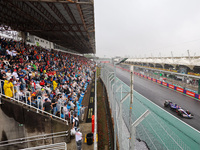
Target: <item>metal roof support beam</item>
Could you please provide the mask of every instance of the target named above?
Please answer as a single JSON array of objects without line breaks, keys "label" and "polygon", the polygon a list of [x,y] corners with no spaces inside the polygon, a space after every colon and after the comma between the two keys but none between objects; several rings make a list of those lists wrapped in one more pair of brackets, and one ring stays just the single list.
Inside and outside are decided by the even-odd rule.
[{"label": "metal roof support beam", "polygon": [[[6,18],[4,22],[5,23],[10,26],[14,29],[16,30],[20,30],[24,31],[26,27],[30,27],[31,25],[30,26],[30,21],[25,18],[22,18],[24,17],[20,14],[18,14],[14,11],[12,10],[16,8],[13,7],[13,9],[9,9],[9,8],[5,3],[1,3],[1,6],[0,7],[2,11],[0,14],[0,16],[3,15],[2,18],[1,16],[2,20],[4,17],[3,16],[6,16],[7,16],[7,20]],[[33,26],[32,24],[32,28],[34,28]]]},{"label": "metal roof support beam", "polygon": [[[61,29],[57,30],[51,29],[44,30],[32,29],[30,28],[25,31],[30,32],[68,32],[71,30],[63,30]],[[75,30],[72,32],[81,32],[79,30]],[[93,32],[95,31],[91,31],[89,32]],[[84,30],[84,32],[85,32],[85,31]]]},{"label": "metal roof support beam", "polygon": [[40,4],[42,3],[36,2],[28,2],[33,6],[40,12],[48,19],[51,21],[49,22],[56,23],[58,22],[54,20],[56,19],[47,11],[45,7]]},{"label": "metal roof support beam", "polygon": [[74,23],[82,36],[84,37],[84,36],[81,30],[80,31],[80,27],[79,27],[77,22],[72,13],[71,10],[68,5],[64,5],[63,3],[63,6],[69,15],[71,19]]},{"label": "metal roof support beam", "polygon": [[83,23],[84,28],[87,33],[88,39],[90,39],[90,36],[87,31],[88,31],[86,25],[83,15],[83,13],[82,12],[79,4],[76,4],[78,10],[82,21]]},{"label": "metal roof support beam", "polygon": [[[23,14],[21,15],[25,16],[31,20],[33,20],[40,24],[41,25],[45,23],[43,22],[42,22],[39,20],[37,19],[43,19],[43,17],[42,17],[31,8],[25,3],[13,1],[8,0],[6,3],[7,3],[13,7],[14,8],[21,13]],[[24,18],[26,17],[22,17]],[[28,12],[25,12],[26,11]]]},{"label": "metal roof support beam", "polygon": [[49,2],[53,3],[57,2],[62,3],[70,3],[74,4],[72,3],[80,4],[89,5],[93,5],[93,2],[89,1],[91,2],[79,2],[75,0],[15,0],[18,1],[24,1],[22,2],[26,1],[27,3],[27,1],[32,2]]},{"label": "metal roof support beam", "polygon": [[[41,15],[37,13],[25,3],[15,2],[17,1],[11,1],[9,0],[5,3],[7,3],[17,10],[20,14],[20,15],[24,16],[21,18],[28,18],[31,23],[33,19],[35,23],[36,22],[39,24],[33,24],[37,26],[37,28],[41,28],[39,27],[45,28],[46,25],[44,19]],[[27,12],[24,11],[26,10]],[[44,21],[39,21],[42,20]],[[41,20],[38,20],[39,19]]]},{"label": "metal roof support beam", "polygon": [[[94,33],[89,31],[93,31],[94,22],[94,18],[92,17],[93,13],[89,17],[89,11],[93,12],[93,1],[88,0],[88,1],[84,0],[84,2],[79,2],[76,0],[61,1],[59,0],[0,0],[0,9],[2,10],[0,16],[0,24],[9,25],[12,29],[25,32],[29,31],[31,35],[32,34],[51,41],[51,40],[61,38],[60,42],[55,43],[64,46],[68,46],[73,49],[82,53],[87,53],[94,52]],[[74,24],[69,24],[68,20],[64,15],[66,11],[69,16],[73,23]],[[75,10],[71,8],[68,4],[75,6]],[[63,10],[59,10],[59,6],[62,6]],[[81,21],[78,25],[78,20]],[[74,14],[73,10],[75,11],[75,16]],[[76,16],[77,12],[79,16]],[[88,16],[90,20],[87,20]],[[82,8],[85,9],[83,12]],[[88,22],[86,24],[86,19]],[[56,20],[59,18],[59,21]],[[58,3],[61,2],[61,4]]]},{"label": "metal roof support beam", "polygon": [[[69,25],[69,24],[65,19],[61,13],[53,3],[47,3],[48,5],[52,10],[60,19],[63,23],[67,24],[70,30],[73,31],[73,30]],[[74,40],[75,41],[77,42],[74,44],[79,45],[80,45],[80,41],[76,40],[78,39],[77,35],[76,38],[69,32],[68,33]],[[80,48],[82,47],[80,46],[79,46]]]}]

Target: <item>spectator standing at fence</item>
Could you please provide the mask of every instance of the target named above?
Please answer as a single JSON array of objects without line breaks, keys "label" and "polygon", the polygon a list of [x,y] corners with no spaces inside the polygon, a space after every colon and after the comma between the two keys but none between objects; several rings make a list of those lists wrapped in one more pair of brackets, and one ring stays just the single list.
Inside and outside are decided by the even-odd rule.
[{"label": "spectator standing at fence", "polygon": [[5,79],[4,85],[4,89],[5,95],[9,97],[13,97],[13,84],[12,83],[13,79],[8,80],[10,81],[6,80]]},{"label": "spectator standing at fence", "polygon": [[24,76],[21,76],[21,86],[20,84],[21,89],[25,91],[26,86],[26,82]]},{"label": "spectator standing at fence", "polygon": [[57,97],[58,100],[57,101],[56,108],[59,113],[61,111],[62,101],[62,95],[60,94],[58,94]]},{"label": "spectator standing at fence", "polygon": [[82,148],[82,132],[81,134],[80,129],[79,127],[76,131],[75,136],[76,140],[77,150],[81,150]]},{"label": "spectator standing at fence", "polygon": [[43,105],[43,110],[49,113],[51,113],[52,107],[51,102],[47,100],[49,99],[47,98],[46,97],[45,102]]},{"label": "spectator standing at fence", "polygon": [[19,100],[24,101],[25,101],[25,95],[23,90],[21,88],[19,92],[17,92],[17,99],[19,96]]},{"label": "spectator standing at fence", "polygon": [[53,99],[52,97],[51,103],[53,107],[53,115],[56,115],[57,107],[56,108],[57,102],[56,95],[53,95]]},{"label": "spectator standing at fence", "polygon": [[67,103],[65,101],[63,109],[64,118],[67,119],[69,118],[69,112],[67,108]]},{"label": "spectator standing at fence", "polygon": [[7,78],[8,82],[10,80],[12,76],[11,71],[9,68],[6,73]]}]

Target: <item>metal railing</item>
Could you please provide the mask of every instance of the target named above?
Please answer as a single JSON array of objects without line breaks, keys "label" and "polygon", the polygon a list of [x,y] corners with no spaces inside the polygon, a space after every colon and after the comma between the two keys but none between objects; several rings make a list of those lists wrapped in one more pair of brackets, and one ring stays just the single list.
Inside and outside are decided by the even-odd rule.
[{"label": "metal railing", "polygon": [[33,147],[22,149],[20,150],[42,150],[40,149],[45,150],[67,150],[67,144],[65,142],[61,142],[61,143],[52,144],[46,145],[41,146]]},{"label": "metal railing", "polygon": [[[17,100],[15,96],[14,96],[15,94],[13,89],[12,92],[13,90],[13,97],[9,97],[4,94],[3,93],[3,89],[2,82],[4,85],[4,80],[0,80],[1,85],[0,88],[1,94],[0,92],[1,97],[3,96],[16,102],[23,105],[28,106],[28,107],[33,109],[38,113],[46,114],[47,115],[52,116],[52,117],[60,120],[66,123],[66,125],[70,125],[68,124],[68,120],[65,120],[65,117],[64,119],[55,115],[54,115],[43,110],[42,111],[43,107],[43,103],[44,101],[41,96],[37,97],[37,105],[35,106],[32,105],[31,100],[31,98],[29,102],[28,100],[28,97],[31,95],[29,91],[25,91],[25,103],[24,101],[19,99],[19,97],[17,97]],[[61,107],[60,105],[60,111],[61,109],[62,105]],[[61,112],[60,113],[61,115]]]},{"label": "metal railing", "polygon": [[113,66],[109,65],[105,65],[101,71],[101,78],[106,88],[108,94],[109,102],[115,126],[116,134],[118,138],[119,146],[120,150],[126,150],[130,148],[129,141],[134,142],[134,138],[130,139],[130,133],[136,136],[135,138],[144,141],[148,146],[152,150],[169,149],[167,150],[176,149],[191,150],[200,148],[200,132],[191,127],[180,120],[155,104],[140,94],[135,91],[133,93],[134,100],[133,102],[131,122],[135,122],[143,114],[148,110],[151,112],[146,118],[144,118],[142,122],[136,126],[135,131],[131,130],[130,126],[129,119],[130,87],[123,82],[117,78],[114,80],[115,76],[114,74],[114,70]]},{"label": "metal railing", "polygon": [[[25,143],[31,142],[44,140],[54,138],[64,137],[69,135],[68,132],[69,131],[61,131],[63,132],[59,132],[47,134],[38,135],[34,136],[21,138],[9,140],[3,141],[0,142],[0,147],[10,146],[13,145]],[[49,145],[45,145],[43,146],[47,146]]]}]

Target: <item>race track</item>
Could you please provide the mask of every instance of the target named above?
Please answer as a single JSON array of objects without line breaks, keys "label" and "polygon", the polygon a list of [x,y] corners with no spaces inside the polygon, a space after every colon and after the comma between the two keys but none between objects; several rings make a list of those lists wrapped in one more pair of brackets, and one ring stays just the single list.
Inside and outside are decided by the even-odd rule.
[{"label": "race track", "polygon": [[[175,91],[169,89],[158,84],[143,78],[136,75],[134,75],[134,90],[141,94],[156,104],[163,108],[167,111],[183,121],[196,129],[200,131],[200,101],[195,100],[195,99],[184,95]],[[179,116],[168,108],[164,108],[163,105],[165,100],[172,100],[173,103],[176,103],[182,107],[182,108],[187,109],[194,115],[194,118],[192,119],[183,118]],[[127,72],[117,68],[116,71],[117,77],[122,80],[122,81],[128,85],[130,85],[130,73]]]}]

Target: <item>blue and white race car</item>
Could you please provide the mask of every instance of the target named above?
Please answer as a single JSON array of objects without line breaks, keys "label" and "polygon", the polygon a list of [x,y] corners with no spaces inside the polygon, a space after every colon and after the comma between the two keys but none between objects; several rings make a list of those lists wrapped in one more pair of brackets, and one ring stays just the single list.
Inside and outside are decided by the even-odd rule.
[{"label": "blue and white race car", "polygon": [[181,108],[179,105],[175,104],[173,104],[171,100],[165,100],[164,106],[167,107],[169,107],[171,110],[176,111]]},{"label": "blue and white race car", "polygon": [[186,111],[181,108],[177,110],[177,114],[185,118],[189,118],[189,119],[193,118],[193,116],[187,109]]},{"label": "blue and white race car", "polygon": [[185,118],[191,118],[189,119],[193,118],[193,116],[187,109],[186,111],[178,105],[177,104],[173,104],[171,100],[165,100],[164,105],[166,107],[168,107],[172,110],[177,112],[177,114]]}]

